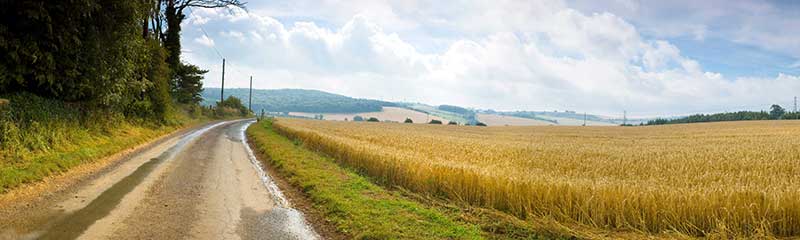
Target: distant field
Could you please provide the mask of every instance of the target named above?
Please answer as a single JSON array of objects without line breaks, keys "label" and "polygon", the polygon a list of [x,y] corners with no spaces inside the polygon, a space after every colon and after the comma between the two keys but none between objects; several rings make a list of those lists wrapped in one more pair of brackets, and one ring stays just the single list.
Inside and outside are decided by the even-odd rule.
[{"label": "distant field", "polygon": [[451,121],[455,121],[461,124],[468,122],[469,120],[463,117],[463,115],[451,112],[441,110],[436,107],[422,104],[413,104],[408,107],[414,109],[419,110],[430,113],[430,115],[438,117],[442,119],[448,120],[443,122]]},{"label": "distant field", "polygon": [[477,114],[477,120],[486,124],[489,126],[533,126],[556,125],[550,122],[533,119],[517,117],[509,116],[504,116],[492,114]]},{"label": "distant field", "polygon": [[402,122],[407,118],[411,118],[414,123],[426,123],[429,121],[434,119],[442,121],[446,124],[448,121],[443,118],[431,115],[427,115],[424,113],[403,108],[397,107],[383,107],[382,111],[378,112],[355,113],[341,114],[310,113],[290,112],[290,115],[308,117],[312,118],[316,115],[322,114],[325,120],[329,120],[344,121],[345,119],[352,121],[354,116],[361,116],[366,119],[370,117],[376,117],[381,121],[388,120],[398,122]]},{"label": "distant field", "polygon": [[528,220],[551,219],[576,229],[663,235],[670,237],[691,236],[725,238],[796,237],[800,235],[800,121],[758,121],[639,127],[567,127],[563,126],[497,127],[441,126],[382,123],[326,122],[297,119],[279,119],[274,126],[286,135],[301,139],[307,147],[318,149],[390,185],[398,185],[410,190],[500,210]]},{"label": "distant field", "polygon": [[[577,126],[581,126],[585,122],[581,119],[567,118],[562,117],[542,116],[538,116],[547,119],[556,120],[558,123],[558,125]],[[607,122],[595,121],[586,121],[586,125],[589,126],[616,126],[620,124],[615,124]]]}]

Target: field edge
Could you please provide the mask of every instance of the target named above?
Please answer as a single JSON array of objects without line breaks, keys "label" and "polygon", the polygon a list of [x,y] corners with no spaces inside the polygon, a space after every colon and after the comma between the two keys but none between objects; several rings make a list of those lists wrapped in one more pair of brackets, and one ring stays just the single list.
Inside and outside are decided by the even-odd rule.
[{"label": "field edge", "polygon": [[[343,165],[321,152],[304,147],[302,142],[285,136],[272,129],[271,122],[263,121],[252,125],[246,130],[249,141],[257,156],[265,165],[282,188],[287,187],[289,198],[304,198],[298,200],[310,202],[311,209],[311,221],[323,224],[325,228],[335,228],[336,232],[331,239],[354,238],[369,238],[371,233],[367,235],[348,229],[347,225],[370,224],[351,219],[342,219],[340,211],[329,211],[328,207],[338,204],[330,201],[323,194],[319,183],[315,183],[320,175],[339,176],[336,178],[355,178],[361,184],[366,184],[377,192],[369,192],[366,196],[375,199],[383,197],[392,200],[405,201],[418,208],[426,209],[459,225],[468,226],[478,232],[478,239],[567,239],[602,238],[601,235],[589,234],[576,232],[553,221],[536,223],[546,225],[546,227],[538,226],[495,210],[480,208],[414,193],[402,188],[380,185],[368,176],[362,175],[355,170]],[[283,152],[298,152],[304,155],[304,160],[291,160],[272,157]],[[379,201],[369,206],[361,206],[347,211],[370,211],[370,207],[386,204]],[[373,219],[392,219],[388,222],[398,222],[396,214],[387,216],[378,216]],[[302,171],[313,167],[308,166],[322,164],[327,168],[317,169],[303,173]],[[377,235],[382,238],[407,238],[408,236]],[[462,237],[457,239],[477,239],[473,237]],[[415,229],[417,230],[430,231],[429,229]]]}]

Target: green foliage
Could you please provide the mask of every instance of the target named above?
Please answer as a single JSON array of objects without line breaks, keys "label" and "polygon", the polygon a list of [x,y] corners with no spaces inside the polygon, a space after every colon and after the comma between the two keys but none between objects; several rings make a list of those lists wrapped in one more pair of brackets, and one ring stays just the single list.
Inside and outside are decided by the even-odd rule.
[{"label": "green foliage", "polygon": [[485,126],[483,127],[488,126],[484,123],[482,122],[478,122],[474,125],[477,126]]},{"label": "green foliage", "polygon": [[[254,111],[258,112],[262,109],[269,112],[298,112],[321,113],[349,113],[372,112],[381,111],[383,106],[397,106],[393,103],[375,100],[350,98],[345,96],[314,90],[290,89],[265,90],[253,89],[252,107]],[[204,105],[211,105],[220,99],[220,93],[219,88],[208,88],[203,90]],[[249,89],[229,89],[225,88],[225,95],[235,96],[241,99],[248,99],[249,95]]]},{"label": "green foliage", "polygon": [[800,119],[800,112],[786,112],[782,117],[782,119],[793,120],[795,120]]},{"label": "green foliage", "polygon": [[430,120],[429,124],[442,124],[442,121],[434,119],[432,120]]},{"label": "green foliage", "polygon": [[96,105],[111,107],[127,106],[132,101],[134,95],[141,94],[148,86],[147,81],[137,71],[136,61],[146,54],[142,39],[140,22],[146,13],[144,2],[138,1],[65,0],[61,1],[5,1],[0,11],[0,51],[4,55],[0,60],[0,93],[21,90],[69,101],[90,101]]},{"label": "green foliage", "polygon": [[171,106],[172,104],[169,89],[170,70],[165,61],[166,57],[166,52],[163,48],[159,46],[158,41],[149,39],[147,42],[147,47],[149,51],[149,63],[146,70],[147,78],[153,86],[148,92],[148,96],[149,100],[152,104],[152,113],[156,119],[165,121],[171,110]]},{"label": "green foliage", "polygon": [[218,102],[216,109],[217,109],[217,115],[222,117],[227,116],[233,116],[237,115],[240,116],[247,116],[250,112],[247,107],[243,105],[240,99],[234,96],[230,96],[220,103]]},{"label": "green foliage", "polygon": [[353,117],[353,121],[364,121],[364,118],[361,116],[357,115]]},{"label": "green foliage", "polygon": [[[167,24],[167,29],[164,40],[164,46],[169,54],[166,60],[171,69],[181,69],[181,64],[180,58],[181,50],[180,36],[181,26],[181,22],[185,19],[185,15],[174,5],[167,4],[163,13]],[[172,89],[178,88],[178,85],[172,85]],[[173,81],[172,83],[177,83]]]},{"label": "green foliage", "polygon": [[[762,111],[758,112],[746,111],[739,111],[739,112],[708,114],[698,114],[680,118],[670,119],[665,119],[661,118],[649,121],[644,125],[654,125],[671,124],[690,123],[710,122],[729,121],[756,120],[778,119],[785,114],[777,111],[773,114]],[[783,109],[776,109],[779,110]]]},{"label": "green foliage", "polygon": [[[537,120],[549,122],[557,124],[558,123],[556,120],[545,118],[538,116],[538,114],[545,114],[535,112],[525,111],[516,111],[514,112],[500,112],[501,115],[505,115],[510,116],[525,118]],[[560,117],[573,118],[577,118],[576,114],[562,113],[556,113],[555,111],[553,115]],[[592,120],[596,121],[598,120],[605,121],[597,117],[592,115]],[[580,115],[580,119],[583,119],[584,115]]]},{"label": "green foliage", "polygon": [[776,104],[773,104],[770,108],[770,118],[773,119],[781,119],[784,114],[786,113],[785,109],[780,106]]},{"label": "green foliage", "polygon": [[437,107],[440,110],[451,112],[463,115],[466,115],[473,114],[473,111],[472,111],[468,109],[456,106],[450,105],[441,105]]},{"label": "green foliage", "polygon": [[409,118],[406,118],[404,121],[404,123],[413,123],[413,120]]},{"label": "green foliage", "polygon": [[458,123],[454,121],[450,121],[449,120],[448,125],[458,125]]},{"label": "green foliage", "polygon": [[370,117],[368,120],[367,118],[367,122],[380,122],[379,119],[378,119],[375,117]]},{"label": "green foliage", "polygon": [[203,77],[209,70],[203,70],[194,65],[183,63],[179,65],[179,66],[176,72],[174,82],[172,88],[173,95],[179,103],[188,104],[199,104],[202,100],[203,82],[202,84]]},{"label": "green foliage", "polygon": [[22,92],[1,96],[10,100],[6,106],[0,106],[0,192],[23,183],[37,181],[51,174],[67,170],[72,167],[122,150],[175,129],[169,126],[163,126],[124,116],[120,113],[104,109],[98,109],[88,103],[69,103],[59,100],[44,98],[31,93]]}]

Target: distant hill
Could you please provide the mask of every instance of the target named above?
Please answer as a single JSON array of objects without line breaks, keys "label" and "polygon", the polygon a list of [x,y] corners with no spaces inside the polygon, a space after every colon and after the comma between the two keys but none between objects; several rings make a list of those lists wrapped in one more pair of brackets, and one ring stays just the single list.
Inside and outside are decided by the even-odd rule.
[{"label": "distant hill", "polygon": [[[387,106],[396,106],[396,103],[376,100],[353,98],[341,95],[315,90],[293,89],[271,89],[267,90],[259,89],[253,89],[253,111],[257,113],[263,109],[269,112],[299,112],[322,113],[347,113],[376,112],[381,111],[382,107]],[[211,105],[219,100],[220,88],[205,88],[202,94],[204,105]],[[242,99],[243,103],[248,104],[249,89],[225,89],[225,96],[235,96]]]}]

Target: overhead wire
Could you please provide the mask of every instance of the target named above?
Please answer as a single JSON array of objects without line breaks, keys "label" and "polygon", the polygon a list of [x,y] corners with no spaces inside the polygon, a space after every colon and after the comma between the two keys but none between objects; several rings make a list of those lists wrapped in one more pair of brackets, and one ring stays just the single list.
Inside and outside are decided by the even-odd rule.
[{"label": "overhead wire", "polygon": [[[217,56],[221,58],[221,59],[225,59],[226,67],[228,69],[230,69],[234,71],[240,75],[239,77],[247,78],[245,77],[249,76],[238,69],[240,68],[236,66],[233,65],[235,65],[231,60],[226,58],[224,54],[217,48],[215,44],[211,44],[212,49],[213,49]],[[203,26],[203,24],[197,24],[204,36],[212,41],[214,41],[214,40],[208,33]],[[190,7],[189,9],[189,13],[191,17],[195,19],[200,19],[195,15],[194,14]]]}]

